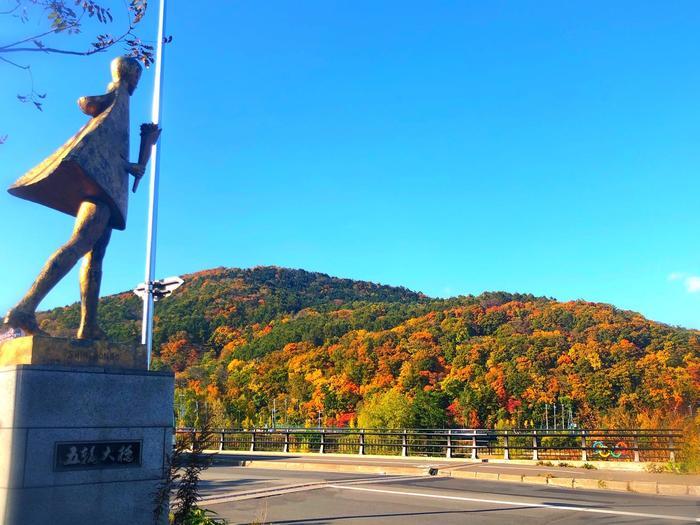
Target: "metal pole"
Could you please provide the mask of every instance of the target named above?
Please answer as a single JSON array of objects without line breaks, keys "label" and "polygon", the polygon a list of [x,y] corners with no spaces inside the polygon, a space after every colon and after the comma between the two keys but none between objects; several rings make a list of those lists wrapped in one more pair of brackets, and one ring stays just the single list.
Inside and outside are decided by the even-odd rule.
[{"label": "metal pole", "polygon": [[532,460],[534,461],[538,461],[539,459],[538,444],[537,431],[533,429],[532,440]]},{"label": "metal pole", "polygon": [[[150,183],[147,238],[146,251],[145,281],[147,289],[147,294],[144,299],[144,303],[142,323],[142,338],[141,343],[147,345],[147,368],[150,368],[152,352],[153,320],[153,308],[154,304],[153,285],[155,272],[157,228],[159,161],[159,146],[156,142],[152,147],[150,170]],[[154,88],[152,104],[152,122],[159,125],[161,121],[161,111],[162,83],[164,67],[163,54],[164,31],[165,27],[166,0],[160,0],[155,69]]]},{"label": "metal pole", "polygon": [[562,430],[565,429],[565,414],[564,405],[562,401],[561,404],[561,426]]}]

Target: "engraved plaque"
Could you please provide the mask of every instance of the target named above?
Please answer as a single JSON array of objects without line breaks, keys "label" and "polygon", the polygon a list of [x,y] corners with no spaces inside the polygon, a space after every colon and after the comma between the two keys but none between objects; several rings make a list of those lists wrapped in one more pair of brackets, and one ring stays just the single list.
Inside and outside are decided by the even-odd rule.
[{"label": "engraved plaque", "polygon": [[58,471],[68,471],[90,469],[102,469],[119,468],[140,467],[142,460],[141,455],[142,441],[96,441],[94,442],[59,442],[55,444],[54,463],[54,469]]},{"label": "engraved plaque", "polygon": [[103,340],[98,341],[60,338],[41,336],[31,336],[13,337],[17,333],[9,331],[0,336],[0,366],[10,366],[23,364],[42,365],[77,366],[111,367],[129,369],[146,369],[146,353],[145,346],[131,344],[115,343]]}]

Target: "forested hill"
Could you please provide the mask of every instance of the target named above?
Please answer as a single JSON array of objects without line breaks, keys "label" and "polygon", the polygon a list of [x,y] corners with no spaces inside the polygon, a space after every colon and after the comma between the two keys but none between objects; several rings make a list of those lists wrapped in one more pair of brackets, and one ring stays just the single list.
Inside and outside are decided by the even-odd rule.
[{"label": "forested hill", "polygon": [[[168,340],[172,334],[185,331],[192,342],[205,346],[209,345],[212,334],[220,325],[245,330],[257,324],[266,324],[309,308],[322,312],[356,306],[360,303],[395,304],[407,305],[430,301],[425,295],[400,287],[391,287],[368,282],[337,278],[319,273],[274,267],[257,267],[252,269],[216,268],[182,276],[186,283],[171,297],[157,304],[156,312],[155,341],[157,346]],[[101,299],[100,307],[100,322],[112,339],[121,341],[136,340],[140,337],[142,301],[130,291]],[[40,324],[53,335],[69,335],[74,332],[79,322],[79,303],[63,308],[58,308],[40,315]]]},{"label": "forested hill", "polygon": [[[446,299],[433,299],[406,289],[331,277],[323,274],[271,267],[244,269],[218,268],[184,276],[185,285],[156,307],[155,366],[171,366],[176,372],[181,423],[192,425],[202,406],[217,425],[266,424],[275,403],[278,421],[294,425],[317,420],[319,412],[327,424],[359,424],[363,426],[497,426],[541,424],[546,407],[556,401],[577,424],[649,425],[667,423],[686,415],[700,393],[700,332],[651,322],[637,313],[618,310],[614,306],[579,301],[562,303],[546,298],[497,292]],[[137,339],[140,329],[141,301],[130,292],[102,299],[100,322],[114,340]],[[41,314],[41,327],[55,335],[70,335],[78,325],[78,304]]]}]

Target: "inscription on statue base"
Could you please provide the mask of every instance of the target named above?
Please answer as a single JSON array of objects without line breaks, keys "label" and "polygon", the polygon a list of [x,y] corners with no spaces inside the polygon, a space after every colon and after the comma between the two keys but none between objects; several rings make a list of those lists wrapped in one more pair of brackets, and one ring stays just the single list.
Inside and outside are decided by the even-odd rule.
[{"label": "inscription on statue base", "polygon": [[95,366],[145,370],[147,365],[146,352],[144,345],[117,343],[105,341],[60,338],[33,335],[0,341],[0,366],[25,365],[86,366]]},{"label": "inscription on statue base", "polygon": [[55,444],[54,469],[58,471],[92,469],[135,467],[141,466],[141,441],[100,441],[98,442],[64,442]]}]

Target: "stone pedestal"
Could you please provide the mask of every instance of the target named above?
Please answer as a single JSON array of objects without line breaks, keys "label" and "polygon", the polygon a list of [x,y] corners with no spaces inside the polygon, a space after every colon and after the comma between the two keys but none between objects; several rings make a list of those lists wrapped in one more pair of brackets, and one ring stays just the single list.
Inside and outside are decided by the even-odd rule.
[{"label": "stone pedestal", "polygon": [[[165,474],[165,458],[172,448],[173,396],[174,381],[172,373],[150,372],[144,370],[91,366],[70,366],[35,364],[8,364],[0,367],[0,523],[7,525],[78,525],[85,524],[114,525],[153,525],[153,494]],[[0,359],[6,348],[4,343],[0,348]]]}]

